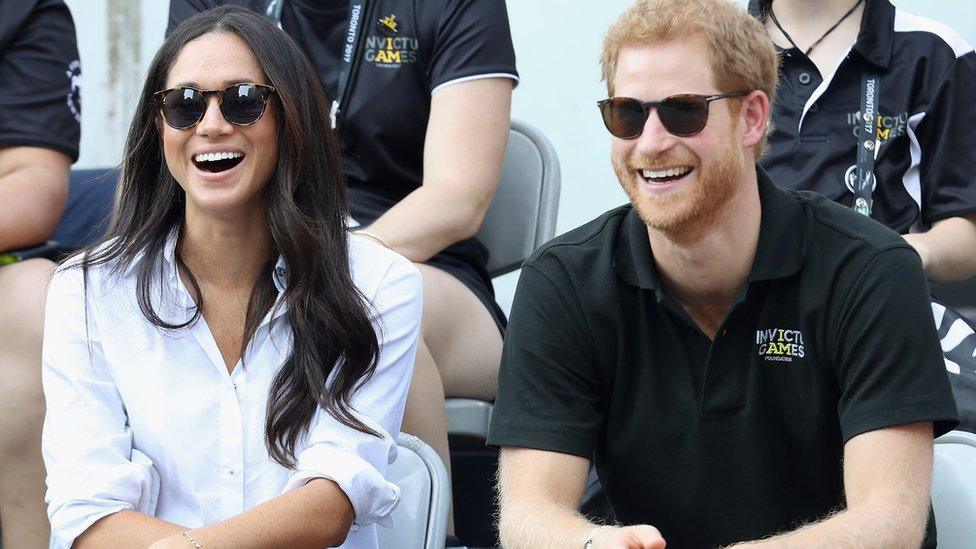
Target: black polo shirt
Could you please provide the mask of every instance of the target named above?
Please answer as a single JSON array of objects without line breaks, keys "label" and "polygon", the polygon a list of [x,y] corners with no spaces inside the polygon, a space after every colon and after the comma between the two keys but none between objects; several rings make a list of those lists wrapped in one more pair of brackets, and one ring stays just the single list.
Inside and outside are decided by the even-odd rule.
[{"label": "black polo shirt", "polygon": [[79,154],[80,126],[80,91],[81,73],[74,26],[70,12],[61,0],[0,0],[0,148],[20,146],[40,147],[60,151],[76,161]]},{"label": "black polo shirt", "polygon": [[790,530],[843,506],[842,445],[854,436],[872,430],[920,421],[934,421],[936,436],[956,425],[956,413],[931,315],[924,275],[917,254],[894,232],[814,193],[780,190],[760,170],[761,226],[758,250],[748,279],[712,342],[660,287],[645,226],[630,206],[620,207],[548,243],[529,258],[522,271],[510,319],[489,440],[492,445],[536,448],[594,459],[618,520],[625,524],[647,523],[659,528],[670,547],[713,547]]},{"label": "black polo shirt", "polygon": [[[903,235],[911,228],[922,230],[942,219],[976,213],[976,179],[972,168],[976,163],[976,111],[973,107],[973,91],[976,86],[976,54],[971,46],[946,25],[907,13],[885,0],[867,0],[858,38],[833,75],[821,75],[809,58],[796,48],[783,50],[778,92],[773,111],[774,131],[770,139],[770,150],[761,162],[776,183],[788,188],[813,190],[847,206],[852,205],[862,73],[870,67],[880,76],[879,115],[881,146],[875,169],[877,180],[872,217]],[[761,17],[772,0],[750,0],[750,12]]]}]

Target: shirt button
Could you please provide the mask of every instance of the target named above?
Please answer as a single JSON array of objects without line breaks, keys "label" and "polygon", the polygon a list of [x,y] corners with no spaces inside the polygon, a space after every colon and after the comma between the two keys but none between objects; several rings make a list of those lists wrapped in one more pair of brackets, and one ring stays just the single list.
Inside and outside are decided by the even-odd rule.
[{"label": "shirt button", "polygon": [[277,267],[275,270],[276,275],[280,277],[284,277],[287,275],[287,271],[285,267]]},{"label": "shirt button", "polygon": [[811,81],[811,77],[809,73],[805,72],[801,72],[798,76],[798,80],[800,84],[804,85],[808,85]]}]

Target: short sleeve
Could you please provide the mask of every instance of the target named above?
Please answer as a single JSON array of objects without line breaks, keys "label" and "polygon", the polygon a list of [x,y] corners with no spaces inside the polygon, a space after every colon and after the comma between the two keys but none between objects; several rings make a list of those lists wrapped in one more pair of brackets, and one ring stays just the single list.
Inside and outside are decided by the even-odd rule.
[{"label": "short sleeve", "polygon": [[306,448],[298,453],[296,471],[288,481],[283,491],[294,489],[315,478],[327,478],[336,482],[350,500],[355,511],[354,527],[375,523],[392,527],[391,513],[399,501],[400,489],[387,480],[388,466],[396,457],[398,436],[413,369],[419,335],[423,298],[422,279],[414,266],[399,256],[384,277],[372,302],[372,321],[379,337],[380,351],[375,373],[352,395],[351,404],[357,417],[381,436],[373,436],[344,425],[321,409],[316,413]]},{"label": "short sleeve", "polygon": [[62,1],[39,1],[14,33],[13,38],[0,53],[0,147],[26,146],[47,148],[64,153],[75,162],[79,156],[81,71],[73,21],[70,12]]},{"label": "short sleeve", "polygon": [[976,164],[976,111],[972,104],[972,90],[976,89],[976,53],[970,52],[956,59],[942,79],[921,119],[914,128],[910,119],[909,126],[910,135],[917,143],[917,148],[913,147],[920,156],[919,173],[922,191],[922,221],[927,225],[946,218],[976,213],[976,176],[971,168]]},{"label": "short sleeve", "polygon": [[132,447],[132,435],[122,401],[103,355],[98,330],[90,312],[86,312],[82,271],[76,268],[58,270],[50,284],[46,305],[42,360],[42,377],[47,407],[42,438],[42,448],[47,474],[47,490],[48,514],[52,528],[51,547],[70,548],[76,538],[102,517],[123,510],[136,510],[150,515],[154,512],[159,491],[159,477],[150,459]]},{"label": "short sleeve", "polygon": [[601,385],[592,351],[587,343],[591,340],[577,302],[570,293],[568,283],[556,284],[550,274],[559,276],[558,268],[543,271],[527,264],[522,270],[514,300],[503,352],[498,391],[492,417],[489,439],[490,445],[525,447],[575,455],[591,459],[602,427],[605,407],[602,398]]},{"label": "short sleeve", "polygon": [[515,58],[507,12],[504,0],[445,0],[445,7],[438,15],[436,38],[429,70],[429,79],[432,92],[440,86],[454,81],[484,77],[499,77],[510,78],[517,82],[518,78],[515,65]]},{"label": "short sleeve", "polygon": [[840,396],[838,407],[841,428],[845,442],[858,434],[883,428],[917,422],[934,422],[935,437],[949,431],[959,423],[932,314],[928,290],[919,258],[909,247],[896,247],[877,252],[866,264],[853,285],[842,308],[835,347]]}]

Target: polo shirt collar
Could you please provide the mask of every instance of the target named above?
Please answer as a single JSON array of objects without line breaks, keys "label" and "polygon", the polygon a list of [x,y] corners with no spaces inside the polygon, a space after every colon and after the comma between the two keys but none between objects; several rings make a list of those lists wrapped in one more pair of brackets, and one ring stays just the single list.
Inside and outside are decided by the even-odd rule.
[{"label": "polo shirt collar", "polygon": [[[785,278],[796,274],[801,269],[805,253],[805,214],[802,206],[797,199],[775,185],[763,169],[757,166],[758,187],[761,206],[761,221],[759,239],[753,265],[748,278],[748,282]],[[613,255],[614,269],[619,278],[632,286],[654,291],[660,299],[659,277],[654,262],[646,226],[632,206],[620,227]]]},{"label": "polo shirt collar", "polygon": [[761,204],[761,220],[759,237],[753,265],[748,278],[749,281],[770,280],[789,277],[800,271],[805,254],[805,213],[800,202],[787,191],[781,189],[775,185],[763,169],[757,166],[757,175],[759,195]]},{"label": "polo shirt collar", "polygon": [[[882,69],[887,69],[890,64],[892,53],[894,29],[895,8],[889,0],[865,0],[865,10],[862,19],[859,33],[854,48],[864,59]],[[773,0],[749,0],[749,13],[761,19],[768,9]]]},{"label": "polo shirt collar", "polygon": [[619,234],[614,251],[614,269],[619,277],[625,282],[633,286],[643,289],[658,292],[659,288],[657,271],[651,252],[647,227],[632,205],[619,230]]}]

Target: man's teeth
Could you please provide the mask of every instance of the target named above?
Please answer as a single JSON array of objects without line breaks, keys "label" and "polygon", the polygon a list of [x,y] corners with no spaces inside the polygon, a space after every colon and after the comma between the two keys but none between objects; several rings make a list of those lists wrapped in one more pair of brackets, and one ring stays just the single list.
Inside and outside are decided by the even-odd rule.
[{"label": "man's teeth", "polygon": [[224,160],[242,157],[245,156],[241,153],[237,152],[219,152],[215,153],[209,153],[199,154],[193,157],[194,161],[199,162],[208,162]]},{"label": "man's teeth", "polygon": [[690,172],[693,168],[685,166],[686,167],[671,168],[663,170],[648,170],[646,169],[642,170],[642,174],[645,179],[658,179],[672,177],[682,176]]}]

